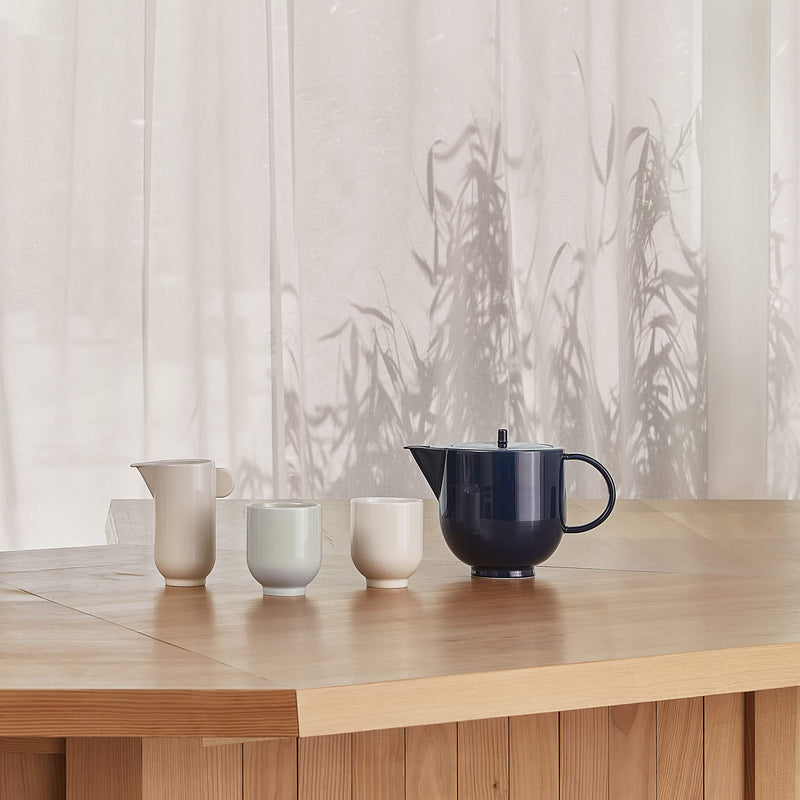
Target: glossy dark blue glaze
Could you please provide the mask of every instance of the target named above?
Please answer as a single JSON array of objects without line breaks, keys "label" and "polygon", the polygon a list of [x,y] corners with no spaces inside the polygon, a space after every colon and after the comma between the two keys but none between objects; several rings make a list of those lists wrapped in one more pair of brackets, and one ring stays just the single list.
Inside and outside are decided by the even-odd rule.
[{"label": "glossy dark blue glaze", "polygon": [[[563,534],[588,531],[602,523],[613,510],[616,494],[612,477],[601,463],[590,457],[547,445],[508,445],[506,431],[500,429],[496,447],[483,443],[447,447],[407,446],[439,501],[441,527],[446,543],[457,558],[471,566],[473,576],[496,578],[521,578],[534,576],[533,567],[549,558],[557,549]],[[563,464],[569,460],[579,460],[590,464],[602,474],[608,490],[608,503],[599,516],[586,524],[567,526],[564,519],[565,499]]]},{"label": "glossy dark blue glaze", "polygon": [[533,576],[532,566],[543,562],[555,552],[562,538],[561,509],[563,505],[563,483],[561,478],[562,450],[552,448],[538,451],[477,451],[450,450],[446,453],[440,496],[440,523],[445,540],[455,556],[476,569],[472,572],[489,577],[524,577],[507,574],[525,568]]}]

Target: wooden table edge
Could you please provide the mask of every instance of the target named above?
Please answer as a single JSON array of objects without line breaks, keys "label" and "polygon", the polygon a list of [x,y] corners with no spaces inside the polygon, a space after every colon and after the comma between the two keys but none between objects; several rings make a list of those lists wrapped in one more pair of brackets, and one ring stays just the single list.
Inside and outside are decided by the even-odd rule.
[{"label": "wooden table edge", "polygon": [[178,690],[158,689],[71,690],[44,689],[40,690],[0,690],[0,737],[281,737],[298,735],[296,692],[290,689],[258,690]]},{"label": "wooden table edge", "polygon": [[800,642],[739,648],[660,655],[384,682],[297,690],[299,736],[304,737],[522,715],[788,687],[800,685]]},{"label": "wooden table edge", "polygon": [[490,718],[787,687],[800,685],[800,643],[792,643],[681,653],[329,687],[263,690],[130,690],[5,690],[0,693],[0,737],[211,737],[216,738],[303,737]]}]

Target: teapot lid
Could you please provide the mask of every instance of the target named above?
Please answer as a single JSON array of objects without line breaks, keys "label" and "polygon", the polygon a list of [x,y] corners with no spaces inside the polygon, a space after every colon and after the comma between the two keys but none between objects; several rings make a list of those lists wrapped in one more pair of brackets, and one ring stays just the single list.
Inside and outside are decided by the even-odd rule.
[{"label": "teapot lid", "polygon": [[509,443],[507,439],[507,429],[498,429],[498,435],[497,442],[475,442],[454,444],[450,446],[453,449],[458,449],[480,451],[491,451],[504,450],[521,451],[544,450],[556,449],[553,445],[541,443]]}]

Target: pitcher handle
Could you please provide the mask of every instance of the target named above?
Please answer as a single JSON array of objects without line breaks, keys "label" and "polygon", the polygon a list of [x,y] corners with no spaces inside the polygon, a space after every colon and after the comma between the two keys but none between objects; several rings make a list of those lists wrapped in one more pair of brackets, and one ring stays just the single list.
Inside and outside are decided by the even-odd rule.
[{"label": "pitcher handle", "polygon": [[580,533],[593,529],[607,519],[613,509],[616,498],[616,492],[614,482],[610,473],[600,462],[589,456],[577,453],[564,453],[562,457],[562,461],[573,460],[583,461],[589,464],[599,471],[605,480],[608,491],[608,501],[606,506],[602,513],[595,519],[583,525],[569,526],[564,523],[564,518],[563,509],[560,509],[560,513],[562,529],[566,533]]},{"label": "pitcher handle", "polygon": [[231,471],[225,468],[217,467],[216,470],[216,498],[224,498],[231,494],[234,488],[234,477]]}]

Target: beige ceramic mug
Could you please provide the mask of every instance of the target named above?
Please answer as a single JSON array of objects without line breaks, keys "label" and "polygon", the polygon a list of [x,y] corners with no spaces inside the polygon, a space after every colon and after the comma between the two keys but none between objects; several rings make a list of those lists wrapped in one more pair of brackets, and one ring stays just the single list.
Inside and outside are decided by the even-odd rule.
[{"label": "beige ceramic mug", "polygon": [[351,555],[354,565],[366,579],[367,586],[373,588],[405,588],[421,562],[423,553],[423,500],[413,498],[372,497],[351,498]]}]

